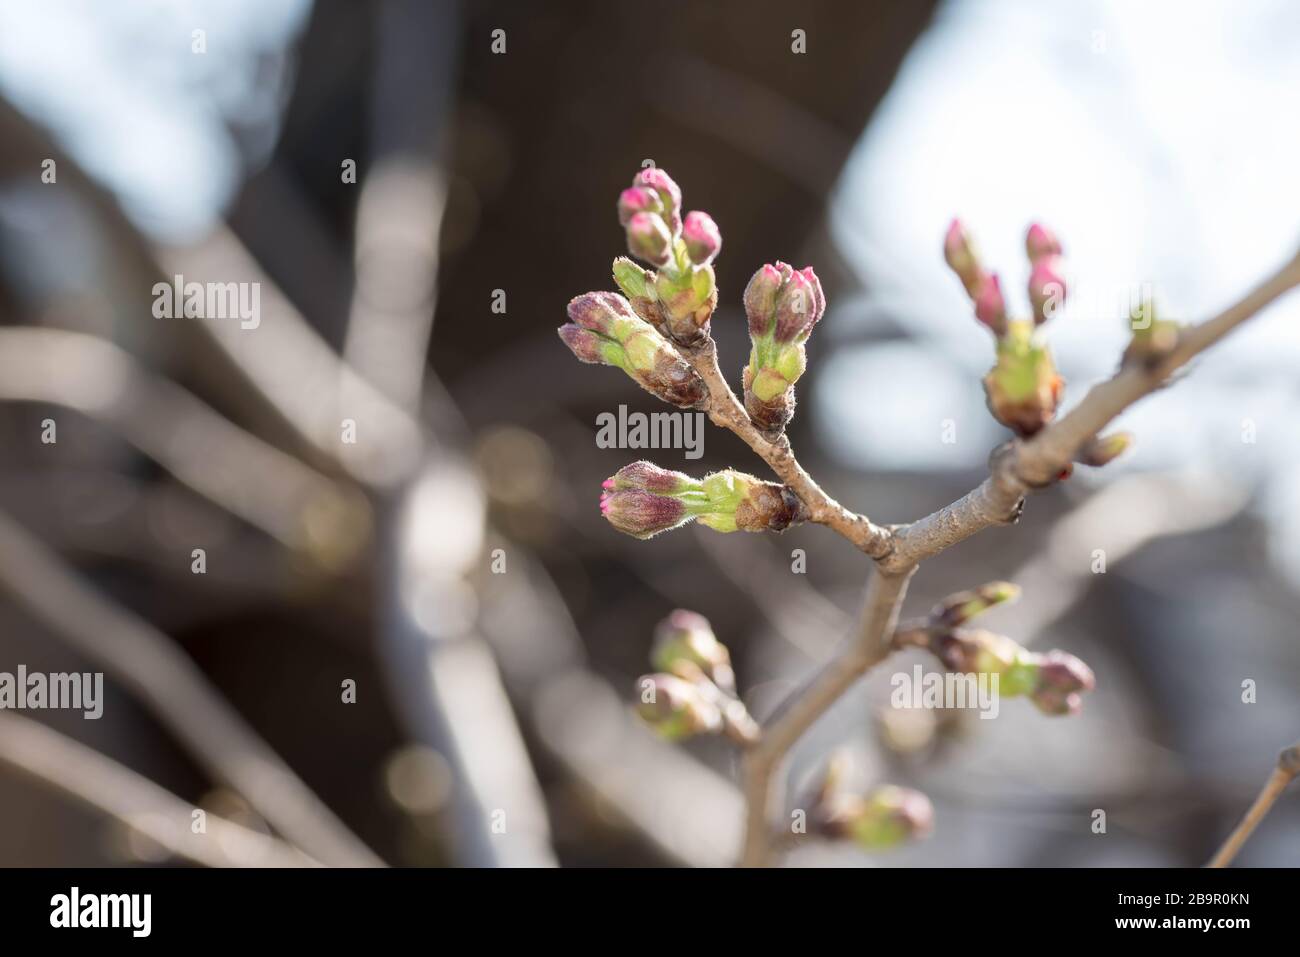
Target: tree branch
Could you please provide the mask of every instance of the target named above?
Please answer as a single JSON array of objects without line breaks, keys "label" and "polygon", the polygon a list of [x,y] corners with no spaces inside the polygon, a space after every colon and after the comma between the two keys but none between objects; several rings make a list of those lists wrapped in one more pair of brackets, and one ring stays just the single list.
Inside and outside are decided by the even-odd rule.
[{"label": "tree branch", "polygon": [[1276,765],[1256,799],[1242,819],[1207,865],[1211,868],[1223,868],[1228,866],[1286,788],[1300,773],[1300,741],[1280,752]]},{"label": "tree branch", "polygon": [[[1112,378],[1092,388],[1072,411],[1027,441],[1012,441],[992,453],[990,476],[968,495],[914,523],[896,528],[880,528],[826,496],[795,460],[784,437],[774,444],[755,429],[719,371],[712,340],[686,357],[709,388],[708,413],[712,421],[742,437],[808,505],[815,521],[834,529],[876,560],[877,568],[868,591],[856,641],[778,707],[775,718],[745,758],[745,791],[748,809],[742,864],[763,867],[772,855],[771,810],[774,773],[791,746],[863,674],[887,655],[908,579],[919,563],[987,528],[1016,521],[1028,492],[1051,483],[1097,433],[1135,402],[1165,385],[1175,372],[1300,282],[1300,253],[1234,305],[1205,323],[1182,330],[1173,349],[1156,362],[1124,364]],[[1276,797],[1275,793],[1259,814],[1260,818]]]},{"label": "tree branch", "polygon": [[890,551],[890,531],[874,524],[865,516],[850,511],[826,494],[798,462],[784,433],[772,441],[756,427],[728,384],[719,367],[714,340],[707,336],[699,347],[680,349],[681,354],[704,381],[709,394],[705,410],[713,424],[731,431],[748,444],[769,466],[809,509],[811,521],[831,528],[873,558],[880,559]]}]

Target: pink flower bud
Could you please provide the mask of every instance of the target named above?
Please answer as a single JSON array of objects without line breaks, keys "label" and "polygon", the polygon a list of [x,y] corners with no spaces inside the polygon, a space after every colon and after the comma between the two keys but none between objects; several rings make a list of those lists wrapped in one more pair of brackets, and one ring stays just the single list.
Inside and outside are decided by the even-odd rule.
[{"label": "pink flower bud", "polygon": [[558,331],[561,338],[574,354],[583,362],[601,364],[605,362],[603,348],[608,341],[592,331],[571,323],[560,327]]},{"label": "pink flower bud", "polygon": [[1065,281],[1061,274],[1059,257],[1052,255],[1044,255],[1035,261],[1028,283],[1028,293],[1032,308],[1035,323],[1040,325],[1049,319],[1064,306],[1067,291]]},{"label": "pink flower bud", "polygon": [[977,319],[989,328],[997,335],[1002,336],[1007,330],[1006,308],[997,273],[993,273],[988,275],[975,297],[975,310]]},{"label": "pink flower bud", "polygon": [[706,213],[699,211],[692,211],[686,215],[682,234],[690,259],[699,266],[710,263],[719,253],[722,241],[719,229],[713,219]]},{"label": "pink flower bud", "polygon": [[664,207],[664,216],[674,236],[681,228],[681,212],[682,196],[680,188],[664,170],[652,167],[640,171],[634,179],[633,186],[645,187],[655,191]]},{"label": "pink flower bud", "polygon": [[661,494],[673,495],[699,489],[699,483],[685,474],[665,469],[645,460],[641,460],[623,467],[604,483],[602,487],[617,490],[638,489]]},{"label": "pink flower bud", "polygon": [[590,330],[608,338],[616,338],[615,326],[619,321],[637,318],[626,300],[613,292],[588,292],[571,300],[567,307],[567,313],[571,321],[581,327]]},{"label": "pink flower bud", "polygon": [[1081,692],[1091,691],[1095,686],[1095,677],[1089,666],[1075,656],[1059,650],[1053,650],[1042,655],[1039,660],[1037,687],[1030,694],[1031,700],[1044,714],[1069,715],[1077,714],[1082,708]]},{"label": "pink flower bud", "polygon": [[639,212],[660,213],[664,212],[664,206],[657,193],[652,190],[635,186],[622,191],[618,201],[618,208],[619,222],[621,226],[626,226],[633,215]]},{"label": "pink flower bud", "polygon": [[761,337],[772,331],[777,296],[785,279],[793,273],[791,267],[779,261],[776,265],[766,264],[755,273],[749,282],[743,294],[743,302],[748,321],[751,337]]},{"label": "pink flower bud", "polygon": [[667,530],[675,528],[690,520],[686,505],[678,499],[637,489],[603,492],[600,499],[601,513],[616,529],[634,537],[645,539]]},{"label": "pink flower bud", "polygon": [[667,264],[671,258],[672,237],[662,217],[655,213],[637,212],[629,218],[626,228],[629,251],[635,256],[657,267],[661,267]]},{"label": "pink flower bud", "polygon": [[969,295],[974,297],[984,282],[984,272],[969,235],[959,219],[953,219],[945,235],[944,246],[945,261],[962,282]]},{"label": "pink flower bud", "polygon": [[1034,223],[1028,229],[1025,243],[1027,255],[1031,263],[1036,263],[1045,256],[1059,256],[1062,252],[1062,248],[1055,234],[1040,224]]},{"label": "pink flower bud", "polygon": [[819,281],[811,266],[793,273],[779,295],[776,308],[776,324],[773,336],[777,342],[786,343],[807,337],[825,310],[825,298]]}]

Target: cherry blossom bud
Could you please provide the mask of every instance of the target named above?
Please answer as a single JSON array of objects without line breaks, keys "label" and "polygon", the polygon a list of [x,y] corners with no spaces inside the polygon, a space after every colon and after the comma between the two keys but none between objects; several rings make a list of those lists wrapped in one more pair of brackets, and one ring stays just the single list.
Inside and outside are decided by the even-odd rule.
[{"label": "cherry blossom bud", "polygon": [[581,361],[615,366],[622,369],[648,392],[680,408],[694,408],[707,397],[707,388],[703,381],[658,331],[634,312],[626,300],[614,293],[594,292],[574,298],[567,308],[572,322],[559,330],[560,337]]},{"label": "cherry blossom bud", "polygon": [[708,326],[717,303],[716,280],[712,265],[691,266],[680,272],[661,270],[655,279],[655,293],[668,335],[681,345],[694,345],[707,334]]},{"label": "cherry blossom bud", "polygon": [[637,682],[639,715],[666,740],[678,740],[696,735],[720,733],[724,727],[722,710],[693,684],[670,674],[643,675]]},{"label": "cherry blossom bud", "polygon": [[606,339],[596,333],[575,324],[567,324],[558,330],[560,337],[580,360],[587,363],[617,365],[622,358],[622,348]]},{"label": "cherry blossom bud", "polygon": [[669,228],[671,235],[676,236],[682,227],[681,214],[682,197],[681,190],[669,175],[662,169],[653,167],[639,171],[633,181],[633,187],[648,188],[656,193],[663,207],[663,216]]},{"label": "cherry blossom bud", "polygon": [[821,284],[812,267],[796,270],[783,262],[762,266],[750,280],[743,297],[752,345],[750,361],[743,374],[745,406],[753,422],[768,435],[777,435],[792,417],[795,406],[793,386],[806,369],[805,342],[825,312],[826,300]]},{"label": "cherry blossom bud", "polygon": [[1033,335],[1033,322],[1017,321],[1008,324],[1006,332],[997,342],[997,364],[983,379],[988,407],[995,418],[1022,437],[1027,437],[1041,430],[1054,416],[1063,392],[1063,382],[1057,373],[1049,349]]},{"label": "cherry blossom bud", "polygon": [[627,257],[618,257],[613,264],[613,277],[619,288],[627,298],[635,314],[652,325],[659,331],[663,332],[663,318],[658,305],[654,287],[655,273],[644,269]]},{"label": "cherry blossom bud", "polygon": [[602,484],[602,488],[611,491],[635,489],[666,495],[679,495],[691,492],[702,492],[702,484],[684,473],[664,469],[646,460],[642,460],[625,466]]},{"label": "cherry blossom bud", "polygon": [[692,211],[685,216],[682,235],[689,258],[698,265],[705,265],[711,263],[719,253],[722,241],[719,229],[714,221],[706,212]]},{"label": "cherry blossom bud", "polygon": [[676,528],[690,521],[693,517],[685,503],[677,498],[635,489],[601,493],[600,502],[601,514],[619,531],[640,539],[648,539],[662,532]]},{"label": "cherry blossom bud", "polygon": [[743,302],[748,321],[751,338],[759,338],[771,335],[774,331],[776,303],[778,293],[793,271],[788,265],[779,262],[774,265],[765,263],[751,278],[743,294]]},{"label": "cherry blossom bud", "polygon": [[732,470],[713,473],[700,480],[659,468],[648,462],[638,462],[621,470],[602,484],[601,513],[619,530],[638,538],[646,538],[694,520],[717,531],[779,531],[809,519],[808,509],[788,487]]},{"label": "cherry blossom bud", "polygon": [[851,840],[864,850],[875,852],[893,848],[905,842],[926,836],[932,831],[934,817],[933,806],[927,797],[919,791],[885,784],[864,795],[841,793],[835,786],[823,792],[820,803],[810,813],[810,823],[817,833],[832,839]]},{"label": "cherry blossom bud", "polygon": [[[755,376],[752,363],[743,370],[744,405],[751,421],[761,430],[771,436],[779,434],[793,417],[796,404],[796,397],[790,381],[772,368],[761,369]],[[760,397],[760,392],[767,397]]]},{"label": "cherry blossom bud", "polygon": [[965,674],[998,676],[997,693],[1003,697],[1026,696],[1046,714],[1075,714],[1082,706],[1081,692],[1091,691],[1095,684],[1092,671],[1078,658],[1065,652],[1055,650],[1042,654],[1030,652],[1008,637],[981,629],[943,627],[941,623],[934,627],[909,632],[905,644],[928,648],[950,672]]},{"label": "cherry blossom bud", "polygon": [[1064,306],[1067,289],[1062,273],[1060,257],[1047,255],[1040,258],[1035,262],[1028,283],[1028,293],[1035,323],[1042,324],[1052,317]]},{"label": "cherry blossom bud", "polygon": [[658,213],[638,212],[631,215],[626,225],[626,231],[629,251],[636,257],[653,265],[660,267],[667,265],[672,259],[672,236],[663,218]]},{"label": "cherry blossom bud", "polygon": [[980,262],[973,242],[961,221],[953,218],[945,235],[944,246],[945,261],[961,281],[968,294],[974,298],[985,283],[986,275]]},{"label": "cherry blossom bud", "polygon": [[811,266],[804,269],[793,272],[778,294],[775,312],[775,326],[772,334],[775,341],[781,344],[805,340],[824,313],[826,304],[821,285]]},{"label": "cherry blossom bud", "polygon": [[977,587],[973,589],[956,593],[943,599],[931,612],[931,621],[938,626],[953,627],[961,625],[978,615],[999,604],[1015,601],[1020,595],[1019,587],[1009,582],[995,581]]},{"label": "cherry blossom bud", "polygon": [[688,662],[697,668],[723,692],[734,696],[736,691],[735,680],[728,649],[717,639],[707,619],[695,612],[677,609],[657,625],[652,653],[652,662],[655,667],[676,674],[681,662]]},{"label": "cherry blossom bud", "polygon": [[1054,233],[1039,223],[1034,223],[1028,229],[1025,242],[1026,253],[1030,262],[1036,264],[1041,258],[1049,256],[1061,256],[1062,248]]},{"label": "cherry blossom bud", "polygon": [[1125,452],[1136,440],[1131,432],[1117,432],[1104,437],[1097,437],[1085,445],[1078,455],[1078,461],[1084,464],[1095,467],[1105,466]]},{"label": "cherry blossom bud", "polygon": [[1006,305],[1000,286],[1000,281],[996,272],[985,277],[974,298],[976,317],[978,321],[985,325],[997,335],[1001,336],[1005,334],[1007,327]]},{"label": "cherry blossom bud", "polygon": [[662,214],[665,207],[658,194],[655,190],[634,186],[621,192],[617,205],[620,225],[626,227],[633,216],[641,212],[657,214]]},{"label": "cherry blossom bud", "polygon": [[1093,671],[1076,656],[1055,649],[1038,657],[1038,682],[1030,696],[1035,705],[1045,713],[1054,715],[1077,714],[1082,708],[1081,692],[1090,691],[1096,686]]}]

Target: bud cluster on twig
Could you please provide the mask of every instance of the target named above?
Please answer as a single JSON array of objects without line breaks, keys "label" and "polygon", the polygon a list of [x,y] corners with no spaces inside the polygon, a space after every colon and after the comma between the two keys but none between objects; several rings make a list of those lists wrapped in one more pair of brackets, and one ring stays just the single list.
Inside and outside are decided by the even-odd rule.
[{"label": "bud cluster on twig", "polygon": [[744,403],[752,421],[767,434],[779,433],[791,419],[795,407],[794,385],[806,368],[805,344],[814,327],[824,314],[827,303],[821,285],[811,266],[798,271],[783,262],[763,265],[751,278],[744,292],[743,301],[752,345],[750,360],[743,373]]},{"label": "bud cluster on twig", "polygon": [[728,650],[716,637],[708,620],[697,613],[679,609],[673,612],[657,626],[651,656],[652,664],[661,671],[638,678],[639,699],[638,714],[665,739],[674,740],[705,734],[724,734],[741,744],[749,744],[758,739],[759,728],[738,696]]},{"label": "bud cluster on twig", "polygon": [[1063,390],[1063,381],[1057,372],[1049,349],[1036,330],[1063,306],[1067,290],[1061,270],[1061,244],[1051,232],[1037,223],[1029,228],[1025,245],[1031,268],[1028,290],[1033,316],[1028,320],[1010,320],[998,275],[985,270],[971,237],[959,220],[952,220],[944,240],[944,258],[960,280],[973,303],[977,320],[989,328],[996,338],[996,364],[983,380],[988,407],[994,418],[1023,438],[1040,431],[1055,415]]},{"label": "bud cluster on twig", "polygon": [[730,469],[712,473],[698,480],[679,472],[667,470],[643,460],[625,466],[603,483],[600,504],[602,515],[620,532],[643,539],[694,521],[719,532],[748,531],[780,531],[807,520],[808,514],[804,505],[786,486],[760,480],[753,476]]},{"label": "bud cluster on twig", "polygon": [[994,582],[944,598],[924,619],[901,624],[894,635],[895,647],[919,647],[929,650],[950,673],[998,675],[998,695],[1009,697],[1025,695],[1044,713],[1053,715],[1076,714],[1082,707],[1082,693],[1093,689],[1096,680],[1090,668],[1076,656],[1057,650],[1041,653],[1031,652],[1008,637],[982,629],[965,627],[970,620],[998,604],[1014,600],[1020,594],[1017,587],[1007,582]]},{"label": "bud cluster on twig", "polygon": [[881,785],[863,794],[844,787],[845,759],[838,755],[832,757],[817,784],[806,800],[809,832],[832,840],[848,840],[869,851],[887,850],[907,841],[927,836],[933,828],[933,807],[927,796],[918,791],[893,785]]}]

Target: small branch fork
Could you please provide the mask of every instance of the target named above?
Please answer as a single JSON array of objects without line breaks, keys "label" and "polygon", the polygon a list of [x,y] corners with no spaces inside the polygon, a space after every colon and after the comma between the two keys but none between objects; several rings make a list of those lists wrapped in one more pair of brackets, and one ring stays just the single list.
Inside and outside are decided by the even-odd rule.
[{"label": "small branch fork", "polygon": [[[776,774],[790,748],[856,681],[890,653],[893,632],[910,577],[921,562],[990,527],[1012,523],[1018,518],[1028,492],[1051,485],[1082,448],[1127,408],[1164,385],[1191,360],[1300,283],[1300,258],[1298,254],[1243,298],[1212,319],[1182,330],[1173,348],[1155,360],[1125,364],[1111,378],[1093,387],[1074,409],[1027,440],[1014,440],[993,451],[989,477],[960,499],[909,525],[881,526],[849,510],[826,494],[798,462],[784,434],[772,439],[753,424],[719,368],[713,339],[681,352],[709,389],[704,409],[713,423],[738,435],[808,507],[811,520],[840,534],[875,561],[876,568],[868,587],[857,635],[818,673],[777,707],[760,736],[747,749],[744,766],[744,790],[748,811],[741,863],[746,866],[768,865],[778,842],[772,820]],[[1279,783],[1280,768],[1219,856],[1226,864],[1296,771]]]}]

